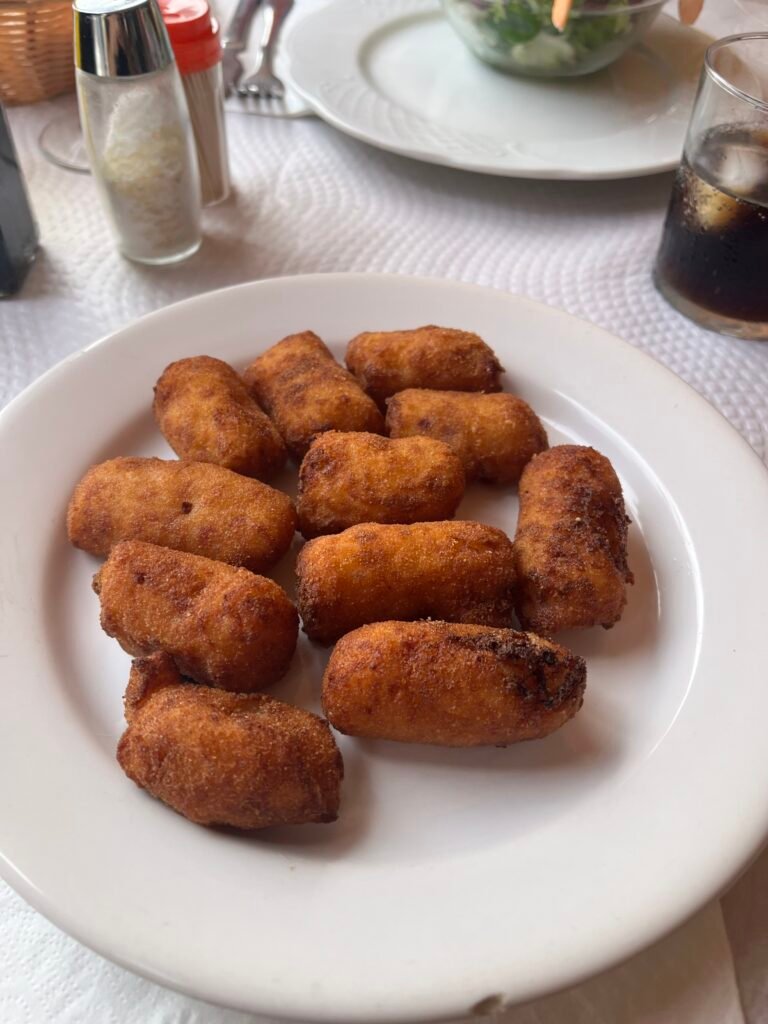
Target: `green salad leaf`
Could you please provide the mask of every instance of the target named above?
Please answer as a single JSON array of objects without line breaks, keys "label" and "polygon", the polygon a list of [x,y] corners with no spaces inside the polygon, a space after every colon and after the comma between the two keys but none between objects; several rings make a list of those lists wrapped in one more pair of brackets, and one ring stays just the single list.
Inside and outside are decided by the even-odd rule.
[{"label": "green salad leaf", "polygon": [[[584,72],[609,62],[621,50],[621,46],[611,48],[611,43],[633,33],[636,27],[642,27],[642,13],[629,9],[616,13],[610,11],[614,0],[573,0],[573,15],[562,33],[552,25],[551,17],[553,0],[442,0],[450,15],[460,26],[459,33],[471,35],[479,55],[500,66],[520,67],[531,73],[553,73],[557,70],[584,67]],[[606,60],[601,63],[601,50],[606,54]]]},{"label": "green salad leaf", "polygon": [[631,27],[630,17],[625,13],[611,16],[591,18],[575,18],[570,21],[566,31],[568,37],[573,45],[585,51],[591,51],[597,49],[621,35]]},{"label": "green salad leaf", "polygon": [[541,15],[525,0],[506,0],[495,0],[490,12],[490,20],[502,43],[513,45],[527,41],[535,37],[542,27]]}]

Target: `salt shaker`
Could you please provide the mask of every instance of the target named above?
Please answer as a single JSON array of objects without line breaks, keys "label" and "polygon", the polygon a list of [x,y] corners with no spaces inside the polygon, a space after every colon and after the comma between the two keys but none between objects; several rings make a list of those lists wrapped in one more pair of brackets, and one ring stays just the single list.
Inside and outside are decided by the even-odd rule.
[{"label": "salt shaker", "polygon": [[207,0],[158,0],[174,53],[186,96],[196,145],[201,184],[203,205],[212,205],[226,199],[229,193],[229,170],[223,106],[224,92],[221,63],[222,57],[218,23],[212,16]]},{"label": "salt shaker", "polygon": [[76,79],[81,122],[93,174],[114,229],[120,250],[129,259],[146,264],[175,263],[193,254],[201,244],[199,175],[193,137],[183,89],[161,13],[155,0],[74,0]]}]

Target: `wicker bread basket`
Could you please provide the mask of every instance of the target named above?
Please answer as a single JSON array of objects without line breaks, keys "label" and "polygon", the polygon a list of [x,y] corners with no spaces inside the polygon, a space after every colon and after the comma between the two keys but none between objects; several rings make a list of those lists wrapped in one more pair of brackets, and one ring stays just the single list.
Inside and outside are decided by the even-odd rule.
[{"label": "wicker bread basket", "polygon": [[0,0],[0,101],[7,105],[35,102],[72,90],[74,81],[72,7],[69,0]]}]

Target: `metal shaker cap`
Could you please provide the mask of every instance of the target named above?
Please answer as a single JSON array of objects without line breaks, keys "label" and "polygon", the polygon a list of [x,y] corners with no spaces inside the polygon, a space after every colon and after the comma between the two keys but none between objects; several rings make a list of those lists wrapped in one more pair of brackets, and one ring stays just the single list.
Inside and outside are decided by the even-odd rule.
[{"label": "metal shaker cap", "polygon": [[93,75],[110,78],[143,75],[162,69],[174,60],[166,29],[156,0],[76,0],[73,4],[74,16],[74,42],[76,67]]}]

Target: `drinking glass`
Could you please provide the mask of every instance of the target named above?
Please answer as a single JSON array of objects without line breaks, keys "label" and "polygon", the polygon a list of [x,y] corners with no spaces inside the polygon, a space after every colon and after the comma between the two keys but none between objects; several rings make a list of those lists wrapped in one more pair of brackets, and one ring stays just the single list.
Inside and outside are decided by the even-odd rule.
[{"label": "drinking glass", "polygon": [[90,165],[77,111],[73,109],[67,113],[59,115],[46,124],[40,134],[38,142],[44,156],[52,163],[64,169],[86,174],[90,174]]},{"label": "drinking glass", "polygon": [[746,339],[768,339],[768,284],[766,280],[768,245],[768,33],[756,32],[725,37],[707,49],[698,92],[688,130],[682,162],[676,174],[654,272],[655,284],[663,296],[681,313],[710,330]]}]

